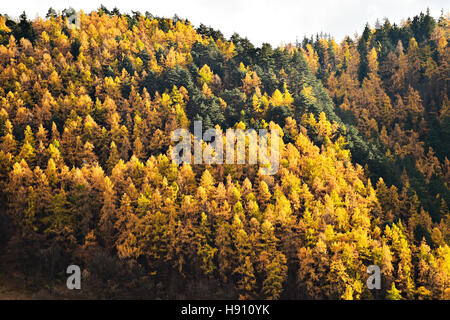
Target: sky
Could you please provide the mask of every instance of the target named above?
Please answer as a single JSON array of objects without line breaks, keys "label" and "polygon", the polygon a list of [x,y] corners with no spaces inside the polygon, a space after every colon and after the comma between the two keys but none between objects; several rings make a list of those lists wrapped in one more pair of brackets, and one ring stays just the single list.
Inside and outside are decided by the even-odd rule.
[{"label": "sky", "polygon": [[381,22],[386,17],[393,23],[399,23],[408,17],[412,17],[429,8],[432,16],[439,17],[443,8],[446,14],[450,9],[450,0],[313,0],[279,0],[275,1],[259,0],[150,0],[143,1],[129,0],[23,0],[10,1],[3,0],[0,9],[0,13],[18,17],[24,10],[29,18],[34,18],[38,15],[44,18],[49,7],[53,7],[56,11],[71,7],[77,10],[82,10],[87,13],[98,8],[102,4],[111,10],[116,6],[122,12],[139,11],[143,13],[147,11],[156,16],[173,17],[175,13],[181,18],[187,18],[196,28],[201,23],[220,30],[227,39],[235,32],[239,33],[242,37],[246,37],[253,43],[258,46],[265,42],[269,43],[273,46],[278,46],[283,43],[301,41],[303,37],[322,32],[331,34],[339,43],[347,34],[353,37],[356,33],[361,33],[366,23],[374,27],[377,17]]}]

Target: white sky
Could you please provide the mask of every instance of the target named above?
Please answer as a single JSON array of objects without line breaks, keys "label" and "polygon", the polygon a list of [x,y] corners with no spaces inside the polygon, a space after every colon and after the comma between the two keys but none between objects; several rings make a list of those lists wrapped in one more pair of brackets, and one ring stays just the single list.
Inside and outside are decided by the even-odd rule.
[{"label": "white sky", "polygon": [[44,17],[49,7],[53,7],[56,11],[71,7],[77,10],[82,10],[86,13],[97,9],[102,3],[110,10],[117,6],[123,12],[139,11],[143,13],[147,10],[154,15],[172,18],[175,13],[180,17],[189,19],[196,28],[201,23],[219,30],[228,38],[235,32],[239,33],[242,37],[247,37],[257,46],[264,42],[270,43],[274,46],[278,46],[283,42],[295,42],[297,37],[300,42],[304,36],[322,32],[330,33],[337,41],[341,41],[345,35],[354,36],[355,32],[362,33],[366,21],[373,27],[377,18],[381,21],[386,17],[393,23],[397,22],[425,11],[428,6],[433,17],[439,17],[442,8],[448,14],[450,7],[450,0],[299,0],[280,0],[276,1],[260,0],[150,0],[143,1],[133,0],[20,0],[13,1],[1,0],[0,13],[15,17],[25,10],[29,18],[33,18],[37,15]]}]

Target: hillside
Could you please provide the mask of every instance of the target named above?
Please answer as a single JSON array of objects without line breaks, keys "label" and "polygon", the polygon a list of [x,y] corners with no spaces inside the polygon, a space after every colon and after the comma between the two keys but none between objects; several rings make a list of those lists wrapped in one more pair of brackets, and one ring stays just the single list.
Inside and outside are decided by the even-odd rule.
[{"label": "hillside", "polygon": [[[358,39],[346,38],[340,45],[326,34],[276,48],[264,43],[260,48],[236,34],[226,40],[220,31],[202,25],[195,29],[188,20],[163,18],[137,12],[130,15],[101,8],[97,12],[81,13],[79,28],[70,25],[66,19],[74,13],[69,9],[59,14],[50,9],[45,19],[28,20],[24,14],[17,22],[0,15],[0,273],[22,275],[26,292],[45,289],[60,296],[67,266],[74,263],[83,269],[83,287],[80,298],[212,299],[450,299],[450,102],[448,98],[450,71],[449,17],[421,14],[398,26],[387,21],[372,29],[368,25]],[[276,175],[262,175],[256,164],[176,164],[171,161],[172,132],[180,127],[193,132],[195,120],[207,128],[246,128],[280,130],[282,139],[279,151],[280,167]],[[366,285],[369,265],[381,267],[381,290],[369,290]]]}]

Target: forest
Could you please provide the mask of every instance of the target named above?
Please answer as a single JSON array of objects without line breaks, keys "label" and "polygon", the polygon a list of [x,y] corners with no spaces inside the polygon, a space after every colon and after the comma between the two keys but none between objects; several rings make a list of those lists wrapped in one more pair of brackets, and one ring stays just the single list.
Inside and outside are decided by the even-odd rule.
[{"label": "forest", "polygon": [[[266,43],[256,48],[248,39],[235,33],[227,40],[221,32],[202,24],[197,27],[181,17],[166,18],[138,12],[125,13],[101,7],[96,11],[80,14],[79,28],[68,23],[74,9],[57,12],[50,8],[46,16],[29,20],[24,12],[17,21],[6,14],[0,15],[0,283],[16,283],[17,290],[52,297],[99,299],[340,299],[450,300],[450,16],[432,17],[428,11],[393,25],[386,19],[362,30],[360,34],[337,43],[331,35],[319,34],[275,48]],[[279,170],[275,175],[262,175],[255,164],[174,164],[171,159],[171,133],[178,128],[192,129],[196,120],[202,120],[203,128],[231,128],[276,129],[280,131]],[[69,291],[66,287],[66,267],[74,263],[82,269],[82,290]],[[381,271],[381,290],[370,290],[366,284],[369,265],[378,265]]]}]

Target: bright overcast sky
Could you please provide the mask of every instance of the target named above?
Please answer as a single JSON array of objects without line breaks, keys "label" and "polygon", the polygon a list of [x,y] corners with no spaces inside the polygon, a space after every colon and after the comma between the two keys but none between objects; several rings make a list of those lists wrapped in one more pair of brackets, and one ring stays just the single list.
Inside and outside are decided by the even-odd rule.
[{"label": "bright overcast sky", "polygon": [[295,42],[296,38],[302,40],[304,36],[324,32],[329,33],[339,41],[346,35],[353,36],[356,32],[361,33],[367,21],[372,27],[378,17],[382,21],[386,16],[393,23],[415,15],[429,7],[431,14],[435,17],[439,17],[442,9],[448,14],[450,5],[449,0],[348,0],[280,0],[276,1],[258,0],[156,0],[139,1],[134,0],[21,0],[13,1],[3,0],[0,9],[1,13],[16,17],[24,10],[31,19],[37,15],[44,17],[49,7],[59,10],[70,7],[78,10],[82,10],[86,13],[96,9],[102,4],[111,10],[115,7],[119,8],[121,12],[139,11],[143,13],[147,10],[154,15],[166,17],[171,17],[175,14],[182,18],[188,18],[196,27],[201,23],[220,30],[228,39],[235,31],[244,37],[248,37],[257,46],[264,42],[270,43],[274,46],[278,46],[283,42]]}]

